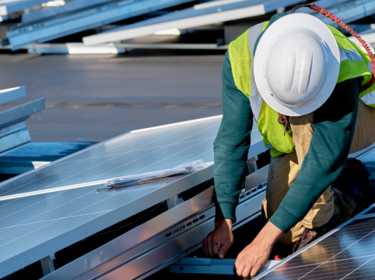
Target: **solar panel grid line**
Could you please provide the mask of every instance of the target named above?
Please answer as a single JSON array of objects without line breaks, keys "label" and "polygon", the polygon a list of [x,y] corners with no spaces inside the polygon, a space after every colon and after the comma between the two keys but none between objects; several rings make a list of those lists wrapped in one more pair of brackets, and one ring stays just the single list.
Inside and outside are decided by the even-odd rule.
[{"label": "solar panel grid line", "polygon": [[[172,135],[167,135],[162,137],[149,142],[149,143],[142,145],[145,146],[149,144],[160,140],[164,138],[170,137]],[[11,181],[18,179],[19,178],[14,178],[9,181],[7,181],[3,183],[0,183],[0,191],[2,185],[7,184]],[[90,147],[85,150],[79,152],[76,154],[87,152],[89,150],[87,149],[92,149],[96,147]],[[73,156],[73,155],[59,160],[58,159],[57,163],[61,162]],[[26,175],[30,173],[32,173],[35,171],[31,171],[27,173],[20,176],[22,176]],[[127,143],[120,143],[120,145],[129,144],[129,142],[125,142]],[[13,189],[9,191],[2,194],[6,194],[15,189]],[[177,131],[171,134],[176,134],[180,132],[178,131]],[[136,139],[132,139],[134,140],[130,142],[134,142],[138,140]],[[45,168],[51,165],[51,164],[48,165],[41,168]],[[36,181],[31,181],[33,182],[29,182],[28,184],[34,183]],[[104,151],[100,154],[102,154],[106,153],[106,151]],[[116,146],[114,147],[111,148],[114,149],[118,147]],[[22,187],[23,186],[19,186],[17,189]],[[109,160],[113,160],[113,158],[112,158]],[[113,138],[116,139],[117,137]],[[103,142],[101,143],[106,143],[104,142]],[[58,170],[61,171],[61,170],[62,169]],[[126,135],[125,133],[124,135]],[[109,141],[108,139],[107,141]],[[148,153],[147,155],[149,155]],[[121,156],[120,154],[119,156]],[[69,168],[68,166],[67,168]],[[52,175],[51,173],[50,175]],[[1,209],[1,205],[0,207]]]},{"label": "solar panel grid line", "polygon": [[[166,145],[150,147],[142,149],[135,149],[131,151],[120,153],[116,153],[116,156],[117,155],[121,155],[123,156],[131,153],[137,151],[145,151],[150,150],[155,148],[164,147],[169,147],[175,145],[174,143]],[[92,159],[104,158],[105,157],[115,155],[115,154],[107,153],[106,155],[100,156],[93,156],[86,159],[76,160],[70,161],[70,163],[75,162],[80,162]],[[209,137],[205,138],[202,138],[189,141],[182,142],[179,144],[188,144],[194,142],[196,142],[202,140],[207,140],[215,138],[213,137]],[[53,165],[57,165],[60,163],[56,163]]]},{"label": "solar panel grid line", "polygon": [[352,274],[359,269],[365,265],[369,262],[373,260],[375,257],[374,255],[372,258],[367,261],[363,264],[361,265],[357,268],[339,280],[341,280],[347,278],[348,276]]},{"label": "solar panel grid line", "polygon": [[[159,163],[159,162],[167,159],[175,155],[176,154],[172,155],[171,155],[157,162],[143,168],[142,170],[153,165]],[[181,153],[187,150],[188,149],[192,148],[190,147],[188,148],[187,148],[179,152],[180,153]],[[76,198],[79,199],[83,197],[87,195],[83,195],[83,196]],[[107,199],[105,199],[96,203],[101,203],[103,201]],[[195,146],[200,144],[201,142],[197,144],[191,147],[195,147]],[[141,170],[138,170],[138,174],[141,171]],[[148,155],[145,155],[146,158],[149,154],[146,154]],[[0,217],[0,221],[2,218],[4,217]],[[41,213],[40,215],[44,214],[45,213]],[[2,246],[3,245],[0,245],[0,249]],[[56,195],[60,195],[60,193],[59,193]],[[51,209],[50,209],[47,211],[51,211]],[[54,209],[53,207],[52,211]],[[137,174],[136,172],[135,174]],[[60,205],[59,207],[61,207]],[[1,230],[0,232],[1,234]],[[4,245],[6,245],[5,243]]]},{"label": "solar panel grid line", "polygon": [[[373,254],[371,255],[360,256],[358,257],[348,258],[336,260],[332,260],[326,263],[336,263],[348,261],[358,259],[364,258],[369,259],[367,258],[375,257],[375,255]],[[323,262],[321,263],[306,264],[304,265],[295,266],[283,268],[274,269],[280,271],[290,270],[298,268],[302,268],[311,266],[315,266],[321,264],[323,264]]]},{"label": "solar panel grid line", "polygon": [[[45,220],[31,223],[25,224],[16,225],[12,226],[4,227],[0,227],[0,231],[2,229],[8,229],[22,226],[29,225],[33,225],[35,224],[58,220],[67,219],[67,217],[64,217],[60,218],[48,220]],[[102,213],[107,213],[111,211],[112,210],[104,210],[106,211],[101,211],[89,213],[75,216],[74,217],[89,215],[97,214]]]}]

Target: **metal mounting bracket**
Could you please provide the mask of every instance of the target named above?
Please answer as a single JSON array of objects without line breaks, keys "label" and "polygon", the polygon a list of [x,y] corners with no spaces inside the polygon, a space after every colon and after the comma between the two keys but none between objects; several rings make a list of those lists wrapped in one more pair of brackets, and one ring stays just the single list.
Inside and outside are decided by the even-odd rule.
[{"label": "metal mounting bracket", "polygon": [[184,202],[184,200],[183,199],[178,197],[178,195],[175,195],[166,200],[168,208],[169,209],[170,209]]},{"label": "metal mounting bracket", "polygon": [[54,265],[53,260],[55,260],[55,255],[53,254],[44,258],[41,261],[40,260],[42,268],[44,277],[45,276],[49,274],[54,271],[55,271],[55,269]]},{"label": "metal mounting bracket", "polygon": [[258,170],[258,169],[256,161],[258,160],[258,156],[254,156],[254,157],[248,159],[247,162],[247,163],[249,174],[253,173]]},{"label": "metal mounting bracket", "polygon": [[[184,258],[171,265],[170,270],[172,273],[195,274],[225,275],[234,275],[233,269],[236,259],[222,259],[224,260],[217,259],[203,258],[199,258],[193,257],[195,258]],[[258,273],[258,274],[263,272],[268,269],[278,264],[281,261],[272,260],[267,262],[264,266]]]}]

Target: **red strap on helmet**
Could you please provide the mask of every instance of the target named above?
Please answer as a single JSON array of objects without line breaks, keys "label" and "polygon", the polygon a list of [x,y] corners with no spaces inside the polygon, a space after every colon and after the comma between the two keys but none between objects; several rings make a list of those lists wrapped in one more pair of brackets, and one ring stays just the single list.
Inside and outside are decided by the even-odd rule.
[{"label": "red strap on helmet", "polygon": [[314,4],[312,4],[308,7],[313,10],[321,14],[338,24],[346,30],[360,42],[365,49],[367,53],[370,58],[372,65],[372,77],[371,79],[366,85],[362,86],[360,90],[361,92],[367,89],[372,86],[375,82],[375,75],[374,77],[375,69],[375,58],[373,54],[365,41],[351,28],[347,26],[344,22],[328,11]]}]

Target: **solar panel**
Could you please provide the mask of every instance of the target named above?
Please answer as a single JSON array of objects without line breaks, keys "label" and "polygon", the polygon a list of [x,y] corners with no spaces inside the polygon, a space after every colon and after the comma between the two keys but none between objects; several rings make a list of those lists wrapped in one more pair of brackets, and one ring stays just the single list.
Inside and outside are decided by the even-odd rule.
[{"label": "solar panel", "polygon": [[[7,32],[12,50],[16,50],[28,45],[38,43],[49,41],[54,39],[115,22],[148,13],[171,7],[177,5],[189,2],[194,0],[120,0],[100,3],[104,1],[97,1],[95,6],[82,5],[82,9],[76,10],[72,8],[71,10],[62,8],[66,10],[63,14],[54,16],[50,18],[42,18],[33,22],[28,22],[19,25],[15,28]],[[67,6],[77,6],[77,3],[72,2]]]},{"label": "solar panel", "polygon": [[[183,163],[199,159],[209,162],[213,162],[213,145],[221,120],[221,116],[130,132],[94,146],[41,168],[27,173],[0,184],[0,208],[0,277],[5,276],[112,225],[152,206],[174,195],[212,178],[213,167],[203,173],[194,184],[177,184],[179,179],[138,186],[134,188],[120,189],[113,192],[95,192],[95,190],[102,187],[107,179],[134,174],[155,171],[174,167]],[[254,156],[266,149],[255,126],[251,136],[253,144],[249,155]],[[50,192],[22,197],[24,193],[42,191]],[[18,198],[6,199],[16,194]],[[69,190],[72,185],[78,186]]]},{"label": "solar panel", "polygon": [[374,273],[373,268],[375,264],[375,217],[367,218],[363,216],[338,230],[326,238],[298,254],[290,260],[285,262],[262,277],[262,275],[256,279],[263,279],[267,280],[276,279],[339,279],[374,279]]},{"label": "solar panel", "polygon": [[153,34],[157,32],[176,28],[179,29],[187,29],[205,25],[251,17],[265,14],[274,11],[280,7],[289,6],[301,2],[297,0],[246,0],[242,1],[220,1],[198,5],[184,10],[132,24],[93,36],[84,37],[83,40],[86,45],[92,45],[129,39]]}]

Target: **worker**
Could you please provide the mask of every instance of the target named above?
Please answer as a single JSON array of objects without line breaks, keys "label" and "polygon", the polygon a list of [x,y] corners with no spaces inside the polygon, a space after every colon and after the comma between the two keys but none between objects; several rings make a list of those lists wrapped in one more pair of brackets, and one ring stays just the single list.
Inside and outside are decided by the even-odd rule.
[{"label": "worker", "polygon": [[[297,250],[336,226],[341,215],[352,215],[356,200],[341,193],[334,193],[330,187],[340,175],[349,153],[360,151],[375,142],[375,88],[372,64],[373,56],[365,44],[368,54],[336,29],[326,25],[316,17],[305,13],[275,14],[269,21],[253,26],[230,44],[224,60],[222,79],[223,118],[214,145],[214,159],[215,201],[216,211],[215,228],[203,241],[203,252],[210,257],[219,256],[222,260],[234,242],[232,227],[236,221],[235,212],[240,192],[244,186],[243,181],[254,118],[257,123],[265,145],[271,152],[266,194],[262,206],[267,222],[254,240],[238,254],[233,271],[242,278],[253,278],[267,261],[276,242],[291,246]],[[344,24],[333,16],[326,13],[339,23]]]}]

